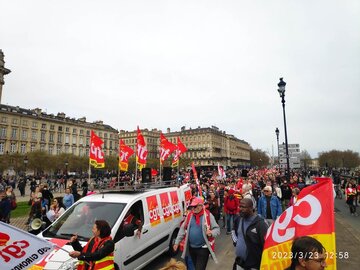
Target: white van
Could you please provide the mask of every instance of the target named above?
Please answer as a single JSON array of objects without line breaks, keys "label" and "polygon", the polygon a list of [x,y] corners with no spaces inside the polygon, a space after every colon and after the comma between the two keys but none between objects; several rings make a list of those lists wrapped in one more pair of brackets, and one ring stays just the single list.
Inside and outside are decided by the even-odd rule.
[{"label": "white van", "polygon": [[[96,220],[106,220],[112,229],[111,235],[115,243],[114,260],[118,269],[125,270],[141,269],[164,252],[173,252],[172,248],[183,217],[184,208],[189,204],[191,197],[191,190],[187,184],[180,187],[166,187],[154,189],[123,191],[113,191],[87,196],[79,200],[51,225],[39,235],[62,247],[62,249],[57,249],[31,269],[62,270],[69,270],[76,269],[77,260],[70,257],[66,251],[73,251],[72,246],[66,243],[75,233],[83,247],[92,236],[92,226]],[[128,210],[143,222],[142,233],[140,239],[132,232],[126,236],[120,226]]]}]

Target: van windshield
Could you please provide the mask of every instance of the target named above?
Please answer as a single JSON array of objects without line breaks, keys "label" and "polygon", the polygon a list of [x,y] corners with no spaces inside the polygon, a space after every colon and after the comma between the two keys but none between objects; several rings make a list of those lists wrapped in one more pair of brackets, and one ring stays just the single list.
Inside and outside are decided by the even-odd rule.
[{"label": "van windshield", "polygon": [[77,234],[80,241],[85,241],[89,240],[92,236],[92,228],[96,220],[106,220],[112,229],[118,219],[126,205],[127,204],[122,203],[118,203],[88,202],[80,202],[72,207],[60,217],[48,228],[43,232],[43,236],[46,237],[56,238],[69,239],[72,235]]}]

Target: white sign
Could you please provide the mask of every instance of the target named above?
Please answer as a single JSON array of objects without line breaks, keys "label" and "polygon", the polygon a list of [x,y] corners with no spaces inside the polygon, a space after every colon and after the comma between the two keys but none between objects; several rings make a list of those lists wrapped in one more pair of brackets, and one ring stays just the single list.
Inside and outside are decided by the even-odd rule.
[{"label": "white sign", "polygon": [[49,242],[34,235],[28,233],[17,228],[2,222],[0,222],[0,261],[1,269],[15,270],[26,269],[33,265],[47,255],[53,250],[54,246]]}]

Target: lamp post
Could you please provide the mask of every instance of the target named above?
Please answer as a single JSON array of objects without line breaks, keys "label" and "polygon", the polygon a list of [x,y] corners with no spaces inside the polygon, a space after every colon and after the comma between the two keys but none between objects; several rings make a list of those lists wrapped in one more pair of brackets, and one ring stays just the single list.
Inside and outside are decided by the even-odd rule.
[{"label": "lamp post", "polygon": [[26,172],[27,168],[28,160],[27,156],[25,156],[23,162],[24,162],[25,170],[24,174],[26,178]]},{"label": "lamp post", "polygon": [[277,141],[277,153],[278,159],[277,160],[279,165],[280,161],[279,163],[280,159],[279,154],[279,130],[280,129],[276,128],[275,133],[276,133]]},{"label": "lamp post", "polygon": [[286,174],[286,178],[288,182],[290,179],[290,172],[289,157],[288,148],[287,129],[286,123],[285,104],[285,90],[286,82],[283,81],[283,78],[280,78],[280,82],[278,84],[278,91],[281,98],[282,105],[283,109],[284,127],[285,135],[285,139],[286,157],[287,163]]},{"label": "lamp post", "polygon": [[68,165],[69,165],[68,161],[65,161],[65,173],[67,177],[68,169]]}]

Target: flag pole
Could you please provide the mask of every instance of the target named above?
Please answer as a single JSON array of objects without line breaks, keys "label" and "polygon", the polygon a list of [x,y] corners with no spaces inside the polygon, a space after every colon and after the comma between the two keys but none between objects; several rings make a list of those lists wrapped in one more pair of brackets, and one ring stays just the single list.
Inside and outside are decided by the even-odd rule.
[{"label": "flag pole", "polygon": [[159,158],[160,170],[160,183],[162,180],[162,170],[161,172],[162,168],[161,161]]}]

